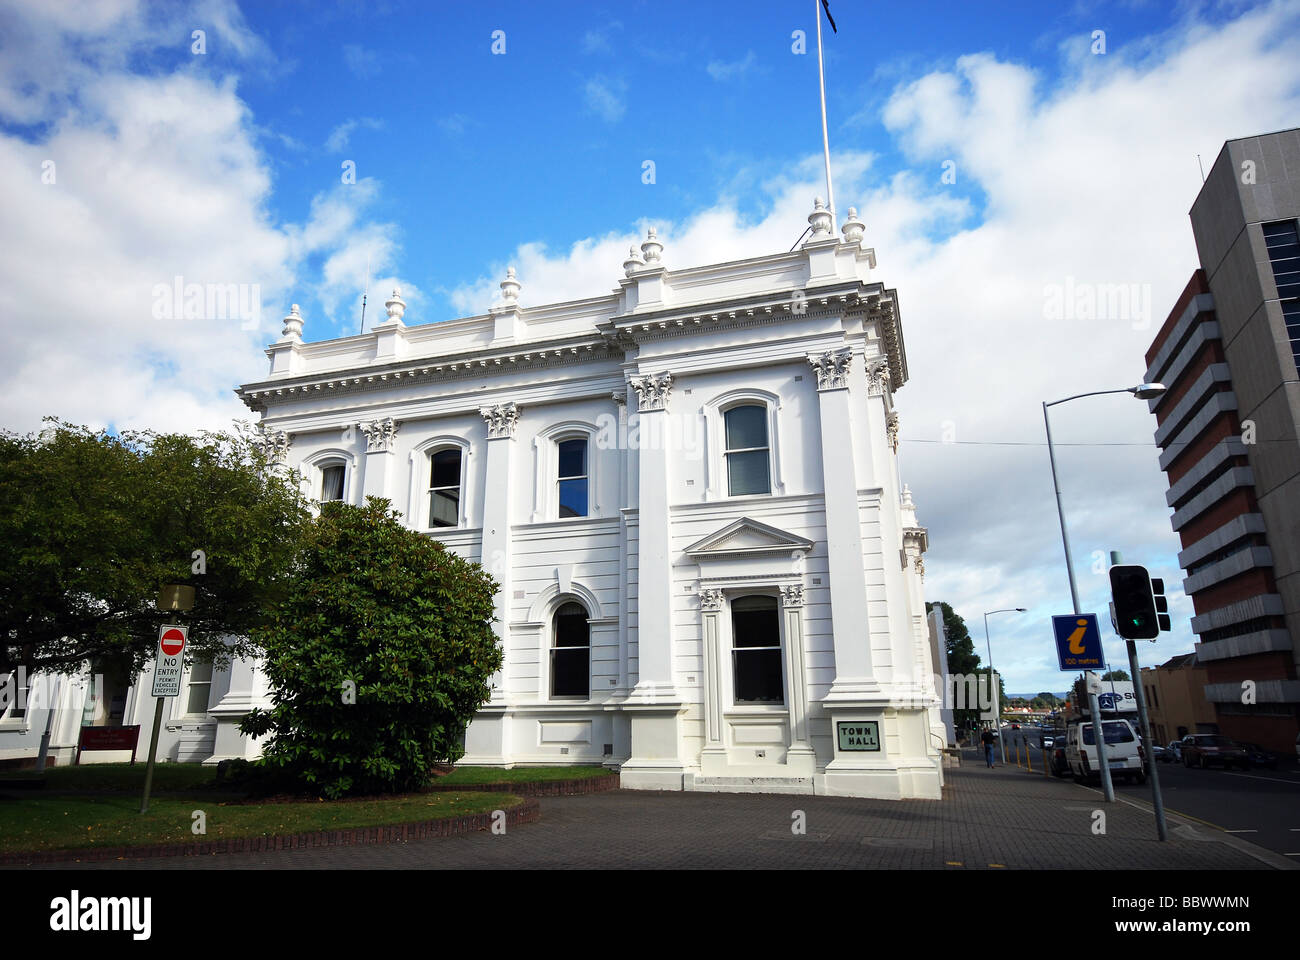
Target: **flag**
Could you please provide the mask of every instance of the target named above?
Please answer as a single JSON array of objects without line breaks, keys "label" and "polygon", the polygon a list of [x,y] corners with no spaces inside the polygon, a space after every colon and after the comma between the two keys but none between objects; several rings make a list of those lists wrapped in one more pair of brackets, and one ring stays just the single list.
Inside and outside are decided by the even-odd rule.
[{"label": "flag", "polygon": [[837,33],[836,25],[830,13],[828,0],[821,0],[821,4],[826,14],[828,20],[833,32]]}]

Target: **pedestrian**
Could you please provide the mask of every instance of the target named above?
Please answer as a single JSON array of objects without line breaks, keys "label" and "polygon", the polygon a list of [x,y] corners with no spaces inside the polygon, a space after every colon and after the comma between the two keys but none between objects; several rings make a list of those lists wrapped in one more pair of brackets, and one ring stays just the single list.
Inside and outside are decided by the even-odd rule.
[{"label": "pedestrian", "polygon": [[981,741],[984,746],[986,762],[989,768],[994,768],[994,751],[995,737],[991,730],[986,729],[981,736]]}]

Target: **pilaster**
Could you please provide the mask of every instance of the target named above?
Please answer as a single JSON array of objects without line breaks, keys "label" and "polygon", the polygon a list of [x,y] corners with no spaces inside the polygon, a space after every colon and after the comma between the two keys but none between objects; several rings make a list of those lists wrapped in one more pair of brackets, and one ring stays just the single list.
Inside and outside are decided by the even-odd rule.
[{"label": "pilaster", "polygon": [[864,573],[864,555],[858,499],[854,451],[855,442],[850,417],[848,381],[854,357],[848,347],[807,357],[817,377],[819,411],[833,641],[835,657],[835,677],[825,701],[878,701],[883,693],[873,673],[867,598]]},{"label": "pilaster", "polygon": [[511,647],[510,642],[510,598],[512,594],[512,562],[510,474],[515,434],[521,408],[513,402],[481,407],[480,412],[487,427],[487,448],[484,507],[481,548],[481,563],[499,585],[494,602],[494,629],[501,643],[504,656],[503,666],[492,678],[492,694],[490,705],[504,704],[510,692]]}]

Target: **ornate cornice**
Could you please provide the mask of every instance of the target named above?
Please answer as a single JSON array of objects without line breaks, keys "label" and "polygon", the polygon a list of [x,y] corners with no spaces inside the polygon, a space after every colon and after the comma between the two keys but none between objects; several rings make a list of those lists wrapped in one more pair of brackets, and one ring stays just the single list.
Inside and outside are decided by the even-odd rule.
[{"label": "ornate cornice", "polygon": [[481,407],[479,411],[487,425],[489,439],[513,438],[518,422],[521,408],[513,402],[509,402],[490,406]]},{"label": "ornate cornice", "polygon": [[[606,335],[539,349],[518,349],[507,352],[492,351],[449,358],[445,356],[379,366],[364,366],[255,383],[238,388],[235,393],[253,411],[265,410],[271,403],[297,400],[309,395],[335,397],[406,386],[410,382],[447,382],[507,373],[525,369],[530,371],[597,360],[624,358],[624,351]],[[418,326],[405,329],[418,331]]]},{"label": "ornate cornice", "polygon": [[847,382],[852,360],[852,352],[848,347],[833,351],[826,351],[818,355],[808,355],[808,362],[816,373],[819,391],[847,388]]},{"label": "ornate cornice", "polygon": [[357,427],[366,436],[368,453],[383,452],[392,452],[395,439],[400,423],[390,417],[371,421],[358,423]]},{"label": "ornate cornice", "polygon": [[663,373],[630,377],[628,381],[637,394],[639,412],[666,410],[672,384],[672,374],[664,371]]}]

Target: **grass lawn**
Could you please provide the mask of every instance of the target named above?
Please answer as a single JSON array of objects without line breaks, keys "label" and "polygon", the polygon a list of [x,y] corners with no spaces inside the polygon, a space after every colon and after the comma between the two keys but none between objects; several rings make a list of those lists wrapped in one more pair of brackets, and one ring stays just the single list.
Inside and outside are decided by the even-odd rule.
[{"label": "grass lawn", "polygon": [[[44,792],[80,791],[131,792],[142,793],[147,764],[138,761],[134,766],[128,763],[74,765],[46,767]],[[215,785],[215,767],[197,764],[168,762],[156,764],[151,792],[155,794],[210,789]],[[0,787],[6,779],[32,778],[36,775],[31,769],[0,772]]]},{"label": "grass lawn", "polygon": [[[136,793],[85,797],[16,796],[0,800],[0,852],[43,851],[113,846],[196,842],[266,835],[280,835],[396,824],[483,813],[514,807],[525,800],[515,795],[488,793],[466,794],[445,793],[408,795],[338,802],[325,801],[263,804],[230,804],[226,798],[196,796],[191,798],[151,798],[149,814],[139,815],[140,798]],[[193,811],[203,810],[206,818],[206,835],[192,834]]]},{"label": "grass lawn", "polygon": [[510,782],[544,782],[582,779],[609,775],[613,772],[601,766],[558,766],[554,767],[517,767],[508,769],[496,767],[458,767],[449,774],[436,778],[434,782],[440,785],[453,784],[476,784]]}]

